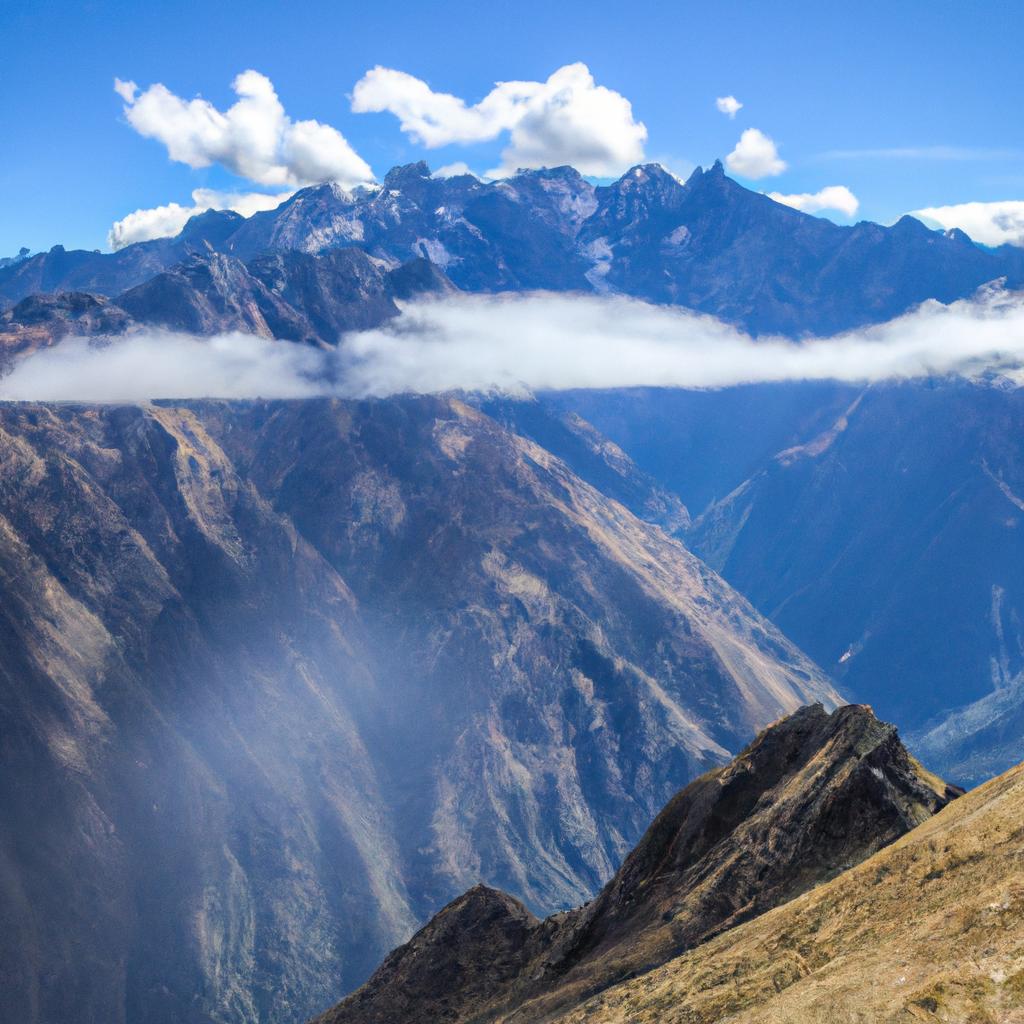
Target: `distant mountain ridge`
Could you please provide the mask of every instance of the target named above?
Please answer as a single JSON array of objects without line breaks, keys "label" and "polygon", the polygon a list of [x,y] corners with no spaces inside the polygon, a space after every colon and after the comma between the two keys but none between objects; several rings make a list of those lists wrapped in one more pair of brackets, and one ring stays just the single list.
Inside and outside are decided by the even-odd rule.
[{"label": "distant mountain ridge", "polygon": [[316,256],[292,250],[266,254],[244,263],[235,257],[208,249],[190,254],[181,261],[112,299],[101,295],[78,291],[31,295],[0,314],[0,357],[11,358],[55,343],[65,336],[113,337],[153,327],[205,336],[233,331],[325,347],[336,345],[344,332],[375,327],[399,313],[398,301],[453,292],[455,288],[432,263],[419,257],[391,270],[359,249],[330,250]]},{"label": "distant mountain ridge", "polygon": [[1012,286],[1024,284],[1024,249],[982,250],[960,231],[935,232],[908,216],[889,228],[863,221],[849,228],[790,209],[727,178],[721,164],[695,171],[684,184],[657,164],[638,165],[609,186],[595,186],[570,167],[521,172],[507,180],[485,183],[469,175],[435,179],[423,162],[394,168],[377,189],[344,190],[332,183],[302,189],[276,209],[242,219],[236,214],[210,211],[191,219],[179,236],[131,245],[112,254],[52,250],[0,270],[0,300],[11,304],[33,293],[77,290],[113,296],[136,286],[195,253],[214,251],[248,261],[263,254],[297,251],[316,255],[338,249],[361,249],[390,270],[419,257],[436,265],[459,289],[472,292],[542,290],[618,293],[709,313],[755,333],[826,334],[889,319],[929,298],[947,302],[970,295],[982,284],[1005,277]]}]

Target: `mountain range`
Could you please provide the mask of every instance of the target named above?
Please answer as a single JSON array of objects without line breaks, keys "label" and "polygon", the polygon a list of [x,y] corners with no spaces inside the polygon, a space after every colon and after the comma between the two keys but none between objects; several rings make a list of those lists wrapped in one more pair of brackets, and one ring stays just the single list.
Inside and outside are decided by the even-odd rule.
[{"label": "mountain range", "polygon": [[[775,994],[835,1008],[831,978],[863,979],[852,967],[827,975],[832,946],[865,957],[865,934],[798,908],[839,907],[856,923],[877,862],[881,949],[892,952],[899,905],[948,873],[952,893],[1010,885],[1007,861],[986,876],[977,850],[987,834],[1004,851],[1010,814],[971,794],[940,810],[957,791],[920,767],[891,728],[848,700],[869,701],[903,730],[911,750],[955,784],[979,784],[1017,761],[1024,732],[1020,391],[1004,378],[867,385],[801,382],[706,391],[655,389],[543,393],[522,401],[496,395],[399,396],[371,401],[159,401],[141,405],[0,403],[0,977],[0,1019],[37,1024],[290,1024],[308,1019],[365,982],[388,949],[400,948],[328,1021],[650,1019],[712,1020],[724,1006],[753,1014]],[[681,182],[654,164],[596,186],[569,168],[524,172],[502,182],[437,177],[420,163],[394,169],[377,189],[317,185],[250,219],[215,210],[191,219],[181,234],[106,253],[52,251],[0,264],[0,370],[70,335],[106,340],[143,331],[244,332],[326,348],[346,333],[392,321],[414,297],[525,290],[625,295],[711,314],[754,334],[823,335],[892,318],[926,300],[960,300],[993,280],[1024,286],[1024,249],[982,249],[960,232],[933,232],[916,220],[837,227],[738,186],[718,164]],[[945,980],[906,992],[909,1007],[983,1005]],[[735,966],[736,986],[703,957],[713,948]],[[981,823],[976,839],[958,808],[969,799]],[[1013,809],[1017,782],[992,784]]]},{"label": "mountain range", "polygon": [[[12,304],[35,293],[83,291],[114,298],[191,257],[220,253],[247,262],[270,253],[324,254],[340,249],[361,251],[391,271],[414,259],[427,259],[459,289],[471,292],[541,290],[617,293],[706,312],[755,334],[824,335],[893,318],[928,298],[946,302],[970,295],[983,284],[1002,278],[1012,287],[1024,286],[1024,250],[1011,246],[982,250],[960,231],[935,232],[909,216],[890,227],[864,222],[848,228],[796,211],[730,180],[719,162],[706,171],[698,168],[684,184],[657,164],[638,166],[610,185],[595,186],[569,167],[523,172],[503,181],[486,183],[468,175],[438,179],[423,162],[393,169],[378,188],[346,191],[331,183],[302,189],[276,209],[244,219],[233,213],[212,211],[193,217],[177,237],[137,243],[110,254],[54,249],[0,269],[0,302]],[[303,341],[302,329],[283,320],[278,336]]]}]

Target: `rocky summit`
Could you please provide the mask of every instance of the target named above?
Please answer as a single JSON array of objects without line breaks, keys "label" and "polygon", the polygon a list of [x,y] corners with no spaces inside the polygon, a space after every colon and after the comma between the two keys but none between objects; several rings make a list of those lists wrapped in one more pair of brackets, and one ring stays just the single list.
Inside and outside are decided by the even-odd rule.
[{"label": "rocky summit", "polygon": [[820,705],[805,708],[768,728],[732,762],[695,780],[671,800],[597,898],[576,910],[540,921],[507,895],[480,886],[445,908],[406,945],[394,951],[365,986],[317,1020],[317,1024],[408,1024],[425,1020],[443,1022],[547,1022],[627,979],[644,976],[673,959],[843,873],[929,819],[960,793],[923,769],[906,751],[892,726],[880,722],[866,706],[846,706],[829,714]]}]

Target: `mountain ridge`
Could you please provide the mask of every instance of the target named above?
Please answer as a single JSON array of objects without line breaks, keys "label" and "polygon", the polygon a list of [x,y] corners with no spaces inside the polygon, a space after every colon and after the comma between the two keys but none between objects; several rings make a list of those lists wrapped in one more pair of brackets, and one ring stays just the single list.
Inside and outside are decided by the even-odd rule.
[{"label": "mountain ridge", "polygon": [[212,250],[248,261],[265,253],[297,250],[308,254],[356,247],[393,269],[415,258],[429,259],[460,289],[472,292],[540,290],[618,293],[707,312],[755,334],[824,335],[893,318],[928,298],[946,302],[971,295],[979,286],[1004,277],[1013,286],[1024,284],[1024,250],[979,248],[962,233],[933,231],[909,216],[890,227],[864,222],[844,227],[787,207],[728,178],[719,162],[681,182],[657,164],[638,165],[610,185],[593,185],[569,166],[521,173],[489,184],[467,175],[438,180],[422,162],[393,168],[379,188],[346,191],[331,183],[301,189],[277,208],[243,219],[212,211],[193,218],[176,238],[138,243],[109,254],[64,251],[59,247],[0,270],[0,300],[11,304],[33,293],[78,290],[113,296],[145,282],[193,253]]}]

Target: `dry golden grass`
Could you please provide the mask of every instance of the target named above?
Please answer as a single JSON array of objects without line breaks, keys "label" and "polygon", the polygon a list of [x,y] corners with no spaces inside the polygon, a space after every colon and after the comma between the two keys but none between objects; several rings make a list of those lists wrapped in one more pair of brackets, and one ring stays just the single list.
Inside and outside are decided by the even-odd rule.
[{"label": "dry golden grass", "polygon": [[663,967],[610,989],[558,1020],[560,1024],[718,1024],[897,1024],[939,1020],[953,1024],[1024,1024],[1024,766],[1020,766],[958,800],[888,848],[825,885],[674,960]]}]

